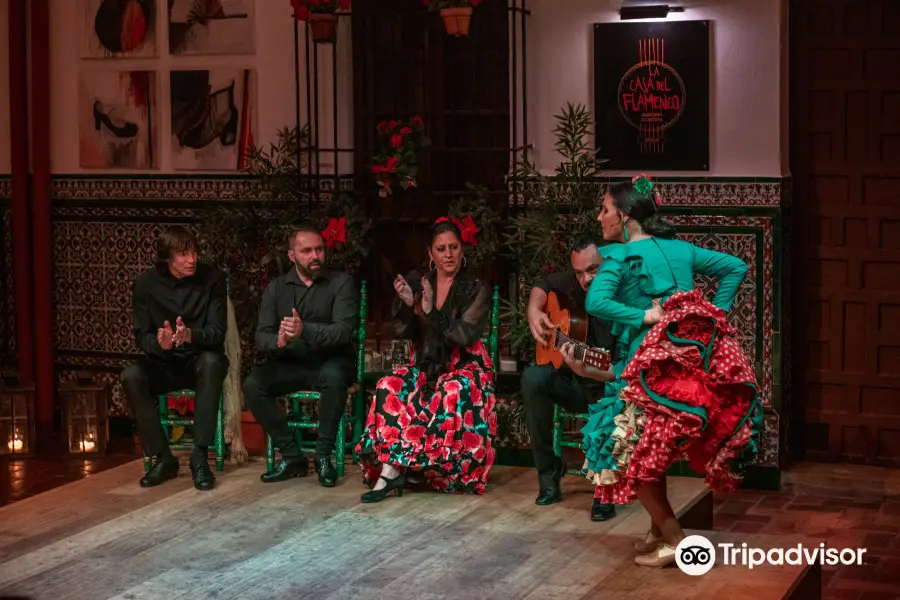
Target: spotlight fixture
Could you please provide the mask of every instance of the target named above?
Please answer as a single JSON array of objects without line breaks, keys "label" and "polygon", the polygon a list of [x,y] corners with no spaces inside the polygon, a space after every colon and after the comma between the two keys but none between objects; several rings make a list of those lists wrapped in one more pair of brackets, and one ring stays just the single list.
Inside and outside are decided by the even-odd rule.
[{"label": "spotlight fixture", "polygon": [[620,20],[632,20],[656,18],[666,18],[670,12],[684,12],[684,7],[675,7],[667,5],[648,5],[644,6],[620,7]]}]

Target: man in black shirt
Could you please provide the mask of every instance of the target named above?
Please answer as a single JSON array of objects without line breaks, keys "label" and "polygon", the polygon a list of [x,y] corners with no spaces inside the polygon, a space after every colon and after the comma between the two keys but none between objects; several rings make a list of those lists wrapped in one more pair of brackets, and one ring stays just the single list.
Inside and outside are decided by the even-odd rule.
[{"label": "man in black shirt", "polygon": [[[320,394],[318,435],[314,462],[320,483],[327,487],[335,486],[337,475],[330,456],[335,449],[340,419],[346,405],[348,388],[355,378],[352,336],[358,317],[358,292],[350,275],[325,268],[324,240],[318,230],[311,226],[302,226],[293,231],[288,239],[288,257],[295,266],[288,273],[271,282],[264,293],[256,333],[256,348],[268,354],[268,360],[249,375],[243,386],[247,406],[280,450],[282,458],[273,472],[261,475],[262,482],[274,482],[307,475],[308,463],[297,444],[284,414],[277,405],[277,397],[301,390],[318,390]],[[343,460],[343,446],[338,445],[337,460]]]},{"label": "man in black shirt", "polygon": [[[560,482],[566,465],[553,452],[553,421],[554,403],[571,412],[587,412],[589,404],[598,401],[603,395],[603,383],[575,375],[564,363],[558,371],[552,364],[529,366],[522,375],[521,388],[527,422],[532,441],[535,464],[538,471],[540,491],[535,504],[547,506],[561,500]],[[552,325],[544,309],[550,291],[564,294],[579,306],[584,306],[587,290],[603,262],[593,235],[586,234],[578,237],[571,246],[571,260],[572,270],[548,275],[535,282],[530,294],[527,315],[532,334],[537,342],[544,343]],[[588,346],[614,351],[615,343],[609,323],[588,315]],[[614,516],[614,506],[601,504],[595,501],[590,514],[593,521],[604,521]],[[610,371],[607,378],[611,380],[615,378]]]},{"label": "man in black shirt", "polygon": [[181,389],[195,390],[194,422],[195,445],[189,463],[195,487],[200,490],[212,489],[216,481],[208,463],[208,447],[214,444],[219,399],[228,368],[224,345],[227,323],[226,276],[215,267],[199,262],[197,239],[182,226],[173,226],[161,234],[157,243],[157,264],[138,276],[133,285],[133,322],[136,345],[146,354],[139,362],[126,368],[121,375],[122,386],[133,410],[144,453],[154,458],[154,465],[140,481],[142,487],[155,486],[177,476],[179,466],[169,447],[167,437],[161,425],[157,399],[159,395]]}]

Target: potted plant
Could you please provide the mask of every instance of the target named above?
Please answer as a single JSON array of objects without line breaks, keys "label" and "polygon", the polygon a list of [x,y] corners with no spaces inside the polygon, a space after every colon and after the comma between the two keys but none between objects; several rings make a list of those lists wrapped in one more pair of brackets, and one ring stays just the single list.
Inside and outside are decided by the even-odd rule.
[{"label": "potted plant", "polygon": [[379,149],[373,160],[372,171],[380,188],[379,195],[384,198],[393,193],[393,185],[397,184],[403,189],[415,187],[418,170],[418,154],[420,149],[429,145],[430,141],[425,134],[423,121],[419,115],[404,121],[393,120],[380,122],[377,126]]},{"label": "potted plant", "polygon": [[469,25],[473,9],[481,3],[481,0],[424,0],[424,3],[433,10],[439,10],[442,17],[448,34],[456,36],[467,36],[469,31]]},{"label": "potted plant", "polygon": [[294,17],[301,21],[307,21],[310,33],[316,43],[335,43],[338,17],[335,13],[339,10],[346,11],[350,9],[351,0],[291,0],[291,5],[294,11]]}]

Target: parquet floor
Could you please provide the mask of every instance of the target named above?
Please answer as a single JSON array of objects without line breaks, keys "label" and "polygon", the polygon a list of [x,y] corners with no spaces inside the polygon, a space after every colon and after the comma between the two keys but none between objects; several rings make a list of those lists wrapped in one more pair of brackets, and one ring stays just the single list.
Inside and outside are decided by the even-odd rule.
[{"label": "parquet floor", "polygon": [[[592,491],[584,480],[566,479],[566,500],[551,507],[535,507],[534,471],[527,468],[496,467],[490,492],[484,496],[452,496],[429,492],[411,493],[370,506],[358,503],[362,486],[354,476],[332,489],[321,488],[312,477],[269,486],[258,482],[261,462],[227,470],[212,493],[193,490],[188,473],[158,488],[144,490],[136,486],[142,466],[135,461],[0,508],[0,594],[19,594],[36,600],[95,599],[305,599],[483,599],[572,600],[609,597],[655,598],[778,598],[795,583],[799,567],[762,568],[751,573],[737,568],[717,568],[701,578],[691,578],[676,569],[650,570],[634,566],[631,545],[649,526],[648,516],[637,506],[623,508],[615,520],[592,524],[587,517]],[[679,511],[694,506],[708,494],[699,479],[670,478],[670,496]],[[734,541],[748,541],[747,534],[722,534]]]}]

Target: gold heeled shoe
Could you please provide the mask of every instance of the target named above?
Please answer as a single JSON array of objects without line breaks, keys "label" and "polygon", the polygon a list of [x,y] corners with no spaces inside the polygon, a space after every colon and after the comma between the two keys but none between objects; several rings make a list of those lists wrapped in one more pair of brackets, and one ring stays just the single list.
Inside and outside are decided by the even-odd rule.
[{"label": "gold heeled shoe", "polygon": [[655,551],[650,554],[642,554],[635,557],[635,564],[639,566],[655,568],[663,568],[676,564],[676,549],[664,542],[659,542]]},{"label": "gold heeled shoe", "polygon": [[655,537],[652,532],[648,532],[644,540],[640,540],[634,543],[634,547],[635,551],[641,554],[645,554],[653,552],[656,550],[662,540],[662,537]]}]

